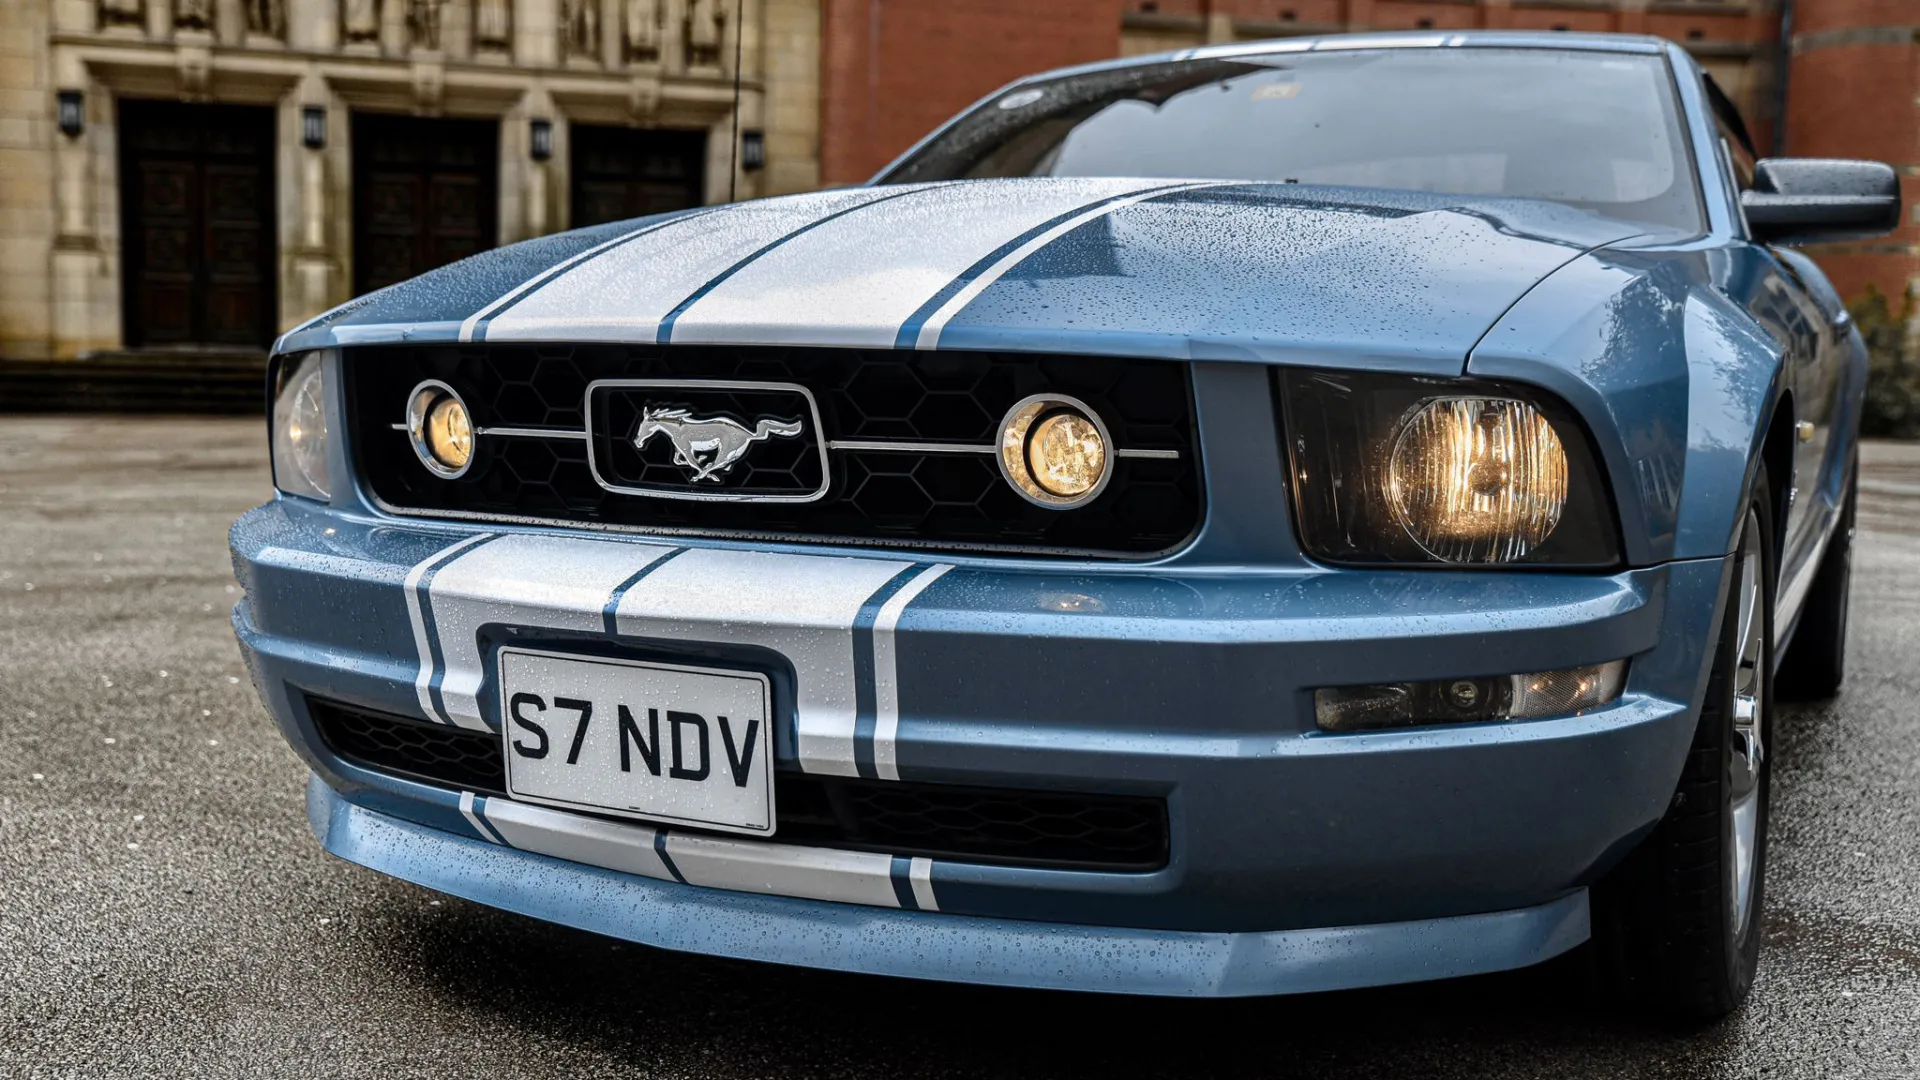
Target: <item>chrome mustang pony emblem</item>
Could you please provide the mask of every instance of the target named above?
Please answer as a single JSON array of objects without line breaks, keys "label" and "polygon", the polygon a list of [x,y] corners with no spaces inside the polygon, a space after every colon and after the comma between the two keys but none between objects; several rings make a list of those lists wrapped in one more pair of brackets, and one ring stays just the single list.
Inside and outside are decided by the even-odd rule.
[{"label": "chrome mustang pony emblem", "polygon": [[665,435],[672,445],[674,463],[692,471],[692,482],[711,480],[717,482],[741,459],[753,444],[774,437],[796,437],[803,431],[803,422],[761,419],[751,428],[729,417],[721,416],[694,418],[687,408],[646,406],[632,440],[635,450],[641,449],[657,434]]}]

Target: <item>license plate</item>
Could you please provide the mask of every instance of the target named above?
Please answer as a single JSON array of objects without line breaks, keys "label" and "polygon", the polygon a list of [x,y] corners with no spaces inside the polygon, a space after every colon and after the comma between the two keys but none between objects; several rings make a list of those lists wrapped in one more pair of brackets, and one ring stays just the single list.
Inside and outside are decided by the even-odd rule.
[{"label": "license plate", "polygon": [[508,794],[523,801],[763,836],[774,833],[769,680],[759,673],[505,648],[497,656]]}]

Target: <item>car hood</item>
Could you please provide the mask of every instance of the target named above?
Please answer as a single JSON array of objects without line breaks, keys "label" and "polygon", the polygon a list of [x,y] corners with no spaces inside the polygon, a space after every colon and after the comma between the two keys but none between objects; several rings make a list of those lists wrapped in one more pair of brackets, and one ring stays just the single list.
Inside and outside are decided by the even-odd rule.
[{"label": "car hood", "polygon": [[1457,374],[1476,341],[1529,287],[1583,252],[1643,230],[1553,203],[1288,184],[1084,178],[996,180],[846,189],[767,199],[581,230],[485,253],[362,298],[293,331],[281,349],[394,341],[578,341],[993,349],[1376,366]]}]

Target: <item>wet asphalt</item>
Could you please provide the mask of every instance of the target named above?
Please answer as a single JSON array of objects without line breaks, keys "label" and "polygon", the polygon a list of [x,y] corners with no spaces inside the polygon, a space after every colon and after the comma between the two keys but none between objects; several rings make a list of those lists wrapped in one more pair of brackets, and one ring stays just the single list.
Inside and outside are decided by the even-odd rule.
[{"label": "wet asphalt", "polygon": [[1390,990],[1233,1002],[1140,1000],[960,987],[823,973],[665,953],[535,922],[401,884],[323,855],[303,820],[303,767],[281,741],[248,686],[226,618],[237,597],[223,537],[233,517],[268,494],[261,423],[243,420],[0,417],[0,1077],[106,1076],[535,1077],[1269,1077],[1920,1077],[1920,445],[1869,445],[1865,453],[1848,685],[1836,702],[1781,714],[1766,936],[1759,984],[1744,1011],[1716,1027],[1680,1032],[1613,1011],[1583,995],[1572,960],[1527,972]]}]

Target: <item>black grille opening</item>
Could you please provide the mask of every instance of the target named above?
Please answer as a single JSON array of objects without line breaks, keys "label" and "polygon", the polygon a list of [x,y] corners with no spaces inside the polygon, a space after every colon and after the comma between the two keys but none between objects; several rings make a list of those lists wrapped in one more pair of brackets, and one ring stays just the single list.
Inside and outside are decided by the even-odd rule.
[{"label": "black grille opening", "polygon": [[[777,839],[788,843],[995,864],[1137,872],[1159,869],[1167,864],[1169,839],[1165,800],[1151,797],[1076,794],[902,781],[876,781],[776,773]],[[429,783],[496,795],[505,794],[499,735],[373,712],[309,697],[309,710],[324,742],[339,757],[360,766]]]},{"label": "black grille opening", "polygon": [[789,842],[1001,864],[1106,870],[1149,871],[1166,865],[1168,833],[1164,800],[1144,797],[1098,796],[897,781],[872,781],[782,773],[775,777],[780,839]]},{"label": "black grille opening", "polygon": [[504,793],[504,772],[498,735],[423,721],[385,715],[308,697],[309,712],[324,743],[336,755],[354,764],[430,783],[486,793]]},{"label": "black grille opening", "polygon": [[[1200,472],[1187,364],[1161,360],[984,352],[931,352],[788,347],[475,344],[359,347],[345,353],[351,425],[358,468],[377,500],[394,512],[482,519],[535,519],[658,532],[861,543],[936,549],[1143,557],[1171,551],[1196,531],[1203,511]],[[1086,506],[1061,511],[1028,503],[1002,478],[993,454],[831,448],[825,497],[805,503],[687,501],[610,491],[594,478],[587,439],[482,434],[467,474],[451,481],[432,474],[417,460],[402,422],[409,391],[425,379],[443,380],[462,394],[478,427],[583,432],[587,385],[606,379],[789,383],[807,388],[819,408],[820,435],[763,440],[724,480],[700,483],[705,491],[773,483],[810,487],[814,440],[992,446],[1006,411],[1030,394],[1059,394],[1081,399],[1105,422],[1115,449],[1157,451],[1158,457],[1117,457],[1108,487]],[[620,473],[644,468],[637,459],[603,465],[602,476],[620,487]],[[622,412],[602,439],[627,438],[635,418]],[[643,474],[648,483],[670,474],[649,458]],[[765,406],[749,401],[736,410],[749,424]],[[698,391],[696,414],[713,408]]]}]

